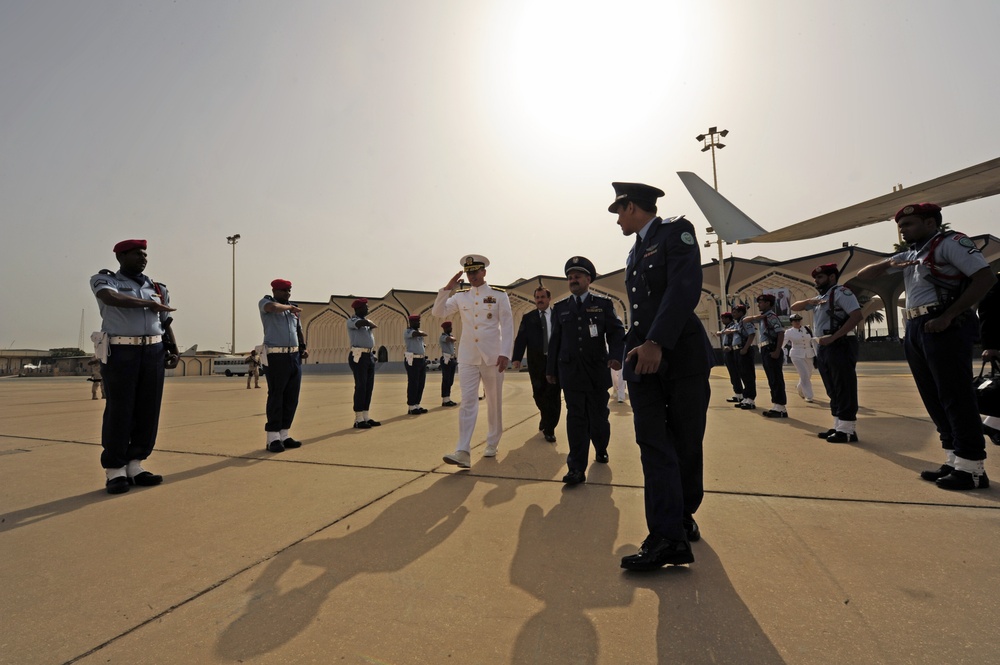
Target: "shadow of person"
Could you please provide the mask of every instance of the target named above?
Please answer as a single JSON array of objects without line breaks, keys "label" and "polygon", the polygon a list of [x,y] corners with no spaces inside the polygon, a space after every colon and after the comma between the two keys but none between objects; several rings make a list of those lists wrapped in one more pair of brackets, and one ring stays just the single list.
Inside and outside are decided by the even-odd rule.
[{"label": "shadow of person", "polygon": [[[7,513],[0,514],[0,533],[42,521],[49,518],[65,515],[82,508],[106,501],[121,501],[120,497],[108,494],[103,487],[90,492],[60,499]],[[244,468],[261,462],[263,457],[230,457],[186,471],[165,475],[164,486],[171,486],[177,483],[193,479],[219,471],[232,468]],[[145,491],[153,488],[133,488],[133,491]]]},{"label": "shadow of person", "polygon": [[517,546],[511,565],[510,582],[544,603],[544,607],[524,624],[515,641],[511,663],[597,663],[599,654],[599,635],[585,612],[598,608],[628,606],[635,590],[622,582],[619,575],[609,574],[617,564],[614,547],[619,525],[619,512],[612,498],[611,485],[584,485],[564,489],[559,503],[546,514],[535,504],[528,507],[522,519]]},{"label": "shadow of person", "polygon": [[[250,598],[242,614],[223,630],[215,649],[217,655],[228,660],[240,661],[267,653],[289,642],[316,617],[332,591],[358,574],[399,571],[446,540],[465,519],[468,510],[463,504],[476,484],[467,476],[448,475],[442,477],[423,491],[393,501],[366,526],[339,537],[299,542],[276,555],[248,588]],[[309,566],[322,571],[305,584],[284,592],[279,584],[281,577],[295,565]]]},{"label": "shadow of person", "polygon": [[[488,472],[495,477],[503,474],[502,478],[498,478],[495,486],[484,495],[483,504],[487,507],[493,507],[513,500],[518,489],[524,487],[529,482],[550,482],[565,464],[565,454],[558,451],[556,446],[532,435],[520,447],[503,452],[501,447],[502,459],[484,458],[473,464],[473,471],[484,474]],[[480,481],[490,482],[490,475],[479,476]],[[513,478],[524,482],[509,482]]]},{"label": "shadow of person", "polygon": [[646,573],[624,573],[623,578],[635,589],[649,589],[658,596],[657,657],[650,662],[669,663],[693,663],[775,665],[785,662],[732,585],[719,558],[704,540],[694,545],[696,561],[689,567],[669,567]]}]

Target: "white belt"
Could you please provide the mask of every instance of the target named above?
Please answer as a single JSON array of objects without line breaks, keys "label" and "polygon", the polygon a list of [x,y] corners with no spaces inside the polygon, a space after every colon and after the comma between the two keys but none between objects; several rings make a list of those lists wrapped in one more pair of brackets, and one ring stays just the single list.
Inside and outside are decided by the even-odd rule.
[{"label": "white belt", "polygon": [[903,318],[908,321],[921,316],[939,311],[942,306],[938,303],[931,303],[933,304],[923,305],[903,310]]},{"label": "white belt", "polygon": [[267,353],[294,353],[299,351],[299,346],[290,346],[288,347],[266,347]]},{"label": "white belt", "polygon": [[427,356],[423,355],[414,354],[410,357],[417,359],[422,359],[426,357]]},{"label": "white belt", "polygon": [[153,335],[149,336],[109,336],[109,343],[113,345],[148,345],[160,343],[162,340],[162,335]]},{"label": "white belt", "polygon": [[349,351],[356,352],[371,353],[374,349],[370,347],[351,347]]}]

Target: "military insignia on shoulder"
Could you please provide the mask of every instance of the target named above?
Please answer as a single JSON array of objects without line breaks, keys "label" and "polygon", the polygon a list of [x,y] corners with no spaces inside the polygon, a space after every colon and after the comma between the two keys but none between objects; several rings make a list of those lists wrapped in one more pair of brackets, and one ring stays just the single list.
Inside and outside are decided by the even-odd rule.
[{"label": "military insignia on shoulder", "polygon": [[506,291],[505,289],[493,286],[489,287],[491,288],[495,291],[497,291],[501,293],[506,293]]},{"label": "military insignia on shoulder", "polygon": [[680,237],[683,242],[688,245],[695,245],[695,240],[693,236],[690,232],[684,231]]},{"label": "military insignia on shoulder", "polygon": [[979,251],[972,239],[967,236],[963,234],[956,234],[955,238],[958,242],[960,246],[964,247],[971,250],[970,253],[973,251]]},{"label": "military insignia on shoulder", "polygon": [[497,302],[496,298],[491,296],[486,296],[488,297],[484,297],[483,302],[489,304],[494,304]]},{"label": "military insignia on shoulder", "polygon": [[842,293],[846,295],[853,295],[853,293],[848,287],[844,286],[843,288],[842,286]]},{"label": "military insignia on shoulder", "polygon": [[458,289],[457,289],[456,293],[466,293],[470,291],[471,287],[467,286],[465,286]]},{"label": "military insignia on shoulder", "polygon": [[99,274],[114,276],[115,272],[108,269],[101,269],[100,271],[99,269]]}]

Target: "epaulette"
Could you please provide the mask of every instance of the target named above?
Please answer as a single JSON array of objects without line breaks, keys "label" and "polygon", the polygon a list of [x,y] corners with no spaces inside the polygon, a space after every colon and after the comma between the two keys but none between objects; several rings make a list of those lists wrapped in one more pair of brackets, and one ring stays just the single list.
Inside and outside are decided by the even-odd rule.
[{"label": "epaulette", "polygon": [[455,293],[465,293],[470,291],[471,287],[466,286],[468,287],[463,287],[458,289]]},{"label": "epaulette", "polygon": [[99,269],[99,274],[109,275],[110,276],[114,276],[116,273],[114,271],[107,269],[101,269],[100,271]]},{"label": "epaulette", "polygon": [[492,289],[496,291],[498,291],[502,293],[506,293],[506,289],[493,286],[491,286]]}]

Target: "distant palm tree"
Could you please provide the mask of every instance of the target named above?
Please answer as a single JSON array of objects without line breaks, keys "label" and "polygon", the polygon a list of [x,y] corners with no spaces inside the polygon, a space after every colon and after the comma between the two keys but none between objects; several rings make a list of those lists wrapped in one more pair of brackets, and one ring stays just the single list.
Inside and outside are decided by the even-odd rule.
[{"label": "distant palm tree", "polygon": [[882,310],[874,310],[865,317],[865,322],[867,329],[866,339],[871,339],[871,328],[873,323],[882,323],[885,319]]}]

